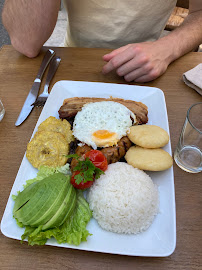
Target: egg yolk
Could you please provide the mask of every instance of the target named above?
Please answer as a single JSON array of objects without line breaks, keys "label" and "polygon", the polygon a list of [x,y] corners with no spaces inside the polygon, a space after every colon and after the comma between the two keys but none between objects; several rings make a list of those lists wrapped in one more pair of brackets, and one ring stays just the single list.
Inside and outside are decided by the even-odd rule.
[{"label": "egg yolk", "polygon": [[93,135],[95,137],[99,139],[107,139],[112,137],[117,133],[113,132],[109,132],[108,130],[98,130],[94,132]]},{"label": "egg yolk", "polygon": [[117,144],[118,140],[118,137],[116,133],[114,132],[110,132],[107,130],[99,130],[95,131],[92,135],[92,138],[96,145],[100,147],[107,147],[112,146],[116,144]]}]

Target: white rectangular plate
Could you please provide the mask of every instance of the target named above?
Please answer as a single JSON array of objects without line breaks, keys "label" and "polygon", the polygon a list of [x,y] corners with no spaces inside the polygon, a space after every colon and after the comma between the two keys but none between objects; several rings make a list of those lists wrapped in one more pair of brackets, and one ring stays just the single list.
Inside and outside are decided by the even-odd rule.
[{"label": "white rectangular plate", "polygon": [[[59,244],[53,239],[47,241],[47,245],[99,252],[118,254],[136,256],[146,256],[161,257],[168,256],[173,253],[176,245],[176,225],[175,202],[173,167],[167,170],[160,172],[147,172],[158,187],[160,199],[160,210],[154,221],[147,231],[136,235],[132,235],[118,234],[106,231],[100,228],[96,221],[92,218],[87,227],[92,236],[89,236],[87,242],[83,242],[79,246],[75,246],[66,244]],[[33,134],[35,133],[39,124],[51,115],[59,119],[58,111],[65,98],[76,97],[103,97],[107,98],[111,96],[120,98],[129,99],[142,102],[148,106],[148,116],[149,120],[148,124],[153,124],[161,127],[169,133],[169,128],[164,94],[160,89],[149,87],[130,85],[73,81],[59,81],[53,86],[52,90],[39,118]],[[25,156],[24,156],[12,189],[1,223],[1,230],[4,235],[8,237],[20,240],[23,233],[24,229],[17,226],[12,214],[14,203],[12,199],[12,194],[17,194],[17,191],[23,189],[23,185],[27,180],[35,177],[37,173],[37,169],[33,168]],[[170,141],[163,149],[172,155]]]}]

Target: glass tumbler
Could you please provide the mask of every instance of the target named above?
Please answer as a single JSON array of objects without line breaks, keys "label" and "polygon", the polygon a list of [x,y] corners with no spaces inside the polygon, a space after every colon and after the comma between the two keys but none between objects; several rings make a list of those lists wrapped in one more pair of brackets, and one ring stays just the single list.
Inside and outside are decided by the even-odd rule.
[{"label": "glass tumbler", "polygon": [[198,173],[202,171],[202,102],[201,102],[194,104],[188,109],[185,121],[180,136],[174,155],[174,159],[176,163],[179,167],[185,171],[192,173]]}]

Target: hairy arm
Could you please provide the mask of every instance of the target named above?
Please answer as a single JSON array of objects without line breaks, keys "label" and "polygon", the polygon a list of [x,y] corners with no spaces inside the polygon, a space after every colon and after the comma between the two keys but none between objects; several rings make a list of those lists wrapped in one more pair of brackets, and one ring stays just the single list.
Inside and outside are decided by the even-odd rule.
[{"label": "hairy arm", "polygon": [[115,50],[108,54],[103,56],[103,59],[108,63],[103,68],[103,73],[105,74],[113,70],[116,70],[117,74],[124,77],[126,81],[147,82],[155,79],[165,72],[169,64],[178,58],[191,51],[196,49],[202,42],[202,0],[190,0],[189,13],[183,24],[166,36],[154,42],[149,42],[130,44]]},{"label": "hairy arm", "polygon": [[2,20],[5,27],[8,32],[13,46],[16,50],[29,57],[35,57],[39,52],[41,48],[45,42],[51,35],[56,23],[59,9],[60,7],[60,0],[5,0],[5,2],[2,14]]},{"label": "hairy arm", "polygon": [[168,36],[161,40],[168,43],[173,42],[173,49],[175,52],[173,55],[173,59],[171,60],[174,60],[187,53],[193,50],[197,49],[197,48],[201,43],[202,45],[202,1],[200,0],[190,0],[189,9],[189,14],[181,25],[173,31]]}]

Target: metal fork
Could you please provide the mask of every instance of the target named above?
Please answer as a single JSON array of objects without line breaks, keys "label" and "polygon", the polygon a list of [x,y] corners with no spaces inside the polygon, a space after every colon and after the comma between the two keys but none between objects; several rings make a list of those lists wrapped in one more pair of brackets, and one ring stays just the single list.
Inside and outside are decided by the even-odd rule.
[{"label": "metal fork", "polygon": [[60,63],[61,59],[60,57],[56,57],[56,56],[51,60],[50,65],[47,76],[44,87],[44,89],[43,93],[39,95],[37,99],[32,105],[34,105],[36,107],[40,107],[44,106],[45,103],[49,95],[49,85]]}]

